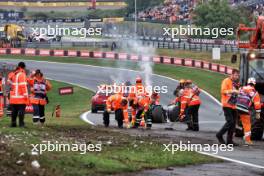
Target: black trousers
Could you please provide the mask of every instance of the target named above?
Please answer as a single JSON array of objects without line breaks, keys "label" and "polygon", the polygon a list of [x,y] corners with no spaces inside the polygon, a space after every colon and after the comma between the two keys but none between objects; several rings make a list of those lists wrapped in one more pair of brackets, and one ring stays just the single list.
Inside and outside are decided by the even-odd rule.
[{"label": "black trousers", "polygon": [[[144,115],[144,119],[146,123],[146,125],[149,129],[150,128],[152,127],[152,115],[150,110],[148,110]],[[141,109],[137,111],[136,117],[136,121],[135,126],[136,128],[140,126],[140,123],[142,119],[141,114],[142,114],[144,110],[142,109]]]},{"label": "black trousers", "polygon": [[188,128],[189,128],[195,131],[199,131],[199,109],[200,105],[196,105],[192,106],[189,106],[186,110],[186,120]]},{"label": "black trousers", "polygon": [[25,125],[24,121],[25,111],[26,105],[24,104],[12,104],[11,107],[12,111],[11,116],[11,127],[16,127],[17,125],[16,120],[17,122],[17,115],[19,118],[19,125],[20,127],[24,127]]},{"label": "black trousers", "polygon": [[223,109],[225,117],[226,123],[224,125],[217,134],[219,136],[223,136],[227,131],[227,143],[233,143],[233,135],[235,130],[236,124],[236,120],[238,116],[238,113],[236,109],[228,108],[229,107],[224,107]]},{"label": "black trousers", "polygon": [[33,104],[33,111],[34,109],[33,116],[33,123],[38,123],[36,122],[44,123],[45,121],[45,106],[43,105],[37,104]]},{"label": "black trousers", "polygon": [[[115,120],[117,121],[119,129],[120,128],[124,127],[123,126],[123,118],[124,120],[123,110],[121,109],[119,109],[115,111]],[[107,127],[108,127],[110,123],[110,116],[109,112],[105,110],[103,114],[103,122],[106,128]]]}]

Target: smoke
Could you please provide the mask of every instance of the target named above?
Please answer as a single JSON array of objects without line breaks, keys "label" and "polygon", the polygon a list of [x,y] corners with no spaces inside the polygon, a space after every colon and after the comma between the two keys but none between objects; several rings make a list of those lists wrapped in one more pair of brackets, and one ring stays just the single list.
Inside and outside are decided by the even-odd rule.
[{"label": "smoke", "polygon": [[134,55],[140,55],[145,57],[141,59],[143,60],[139,62],[138,61],[138,65],[143,76],[142,76],[144,81],[145,81],[146,86],[152,86],[152,78],[151,76],[153,72],[153,62],[150,61],[150,57],[154,56],[156,52],[156,49],[152,47],[148,46],[144,46],[140,40],[127,40],[125,45],[124,43],[122,46],[126,46],[127,47],[123,48],[127,53]]}]

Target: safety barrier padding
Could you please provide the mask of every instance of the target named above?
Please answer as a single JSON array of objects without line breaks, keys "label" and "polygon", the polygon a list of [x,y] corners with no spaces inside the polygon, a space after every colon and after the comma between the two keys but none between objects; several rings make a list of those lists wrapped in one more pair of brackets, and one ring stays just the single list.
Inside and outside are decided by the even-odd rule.
[{"label": "safety barrier padding", "polygon": [[231,74],[234,68],[228,66],[215,63],[211,63],[207,61],[198,60],[189,58],[182,58],[166,56],[146,56],[121,52],[122,53],[110,52],[93,51],[81,50],[69,50],[55,49],[57,50],[49,49],[43,49],[23,48],[0,48],[0,55],[14,55],[37,56],[44,56],[67,57],[78,57],[86,59],[100,59],[102,58],[114,60],[119,60],[123,61],[128,60],[136,62],[142,61],[147,62],[147,61],[156,63],[173,65],[180,66],[184,66],[202,69],[211,71],[223,74]]}]

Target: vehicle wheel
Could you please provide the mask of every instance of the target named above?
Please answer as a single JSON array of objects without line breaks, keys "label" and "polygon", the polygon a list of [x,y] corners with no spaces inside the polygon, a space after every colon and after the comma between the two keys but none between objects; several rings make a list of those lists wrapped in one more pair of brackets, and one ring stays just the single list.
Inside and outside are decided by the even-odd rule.
[{"label": "vehicle wheel", "polygon": [[264,129],[264,121],[262,116],[262,120],[261,118],[260,120],[254,119],[252,123],[251,135],[251,139],[254,140],[262,140]]},{"label": "vehicle wheel", "polygon": [[91,112],[93,113],[97,113],[98,110],[94,107],[92,107]]},{"label": "vehicle wheel", "polygon": [[155,105],[157,106],[153,107],[152,112],[153,123],[165,123],[166,121],[166,117],[164,113],[163,109],[161,105]]},{"label": "vehicle wheel", "polygon": [[172,122],[180,121],[179,120],[179,116],[178,118],[179,114],[179,110],[178,106],[174,105],[169,105],[168,108],[168,112],[167,110],[169,120]]}]

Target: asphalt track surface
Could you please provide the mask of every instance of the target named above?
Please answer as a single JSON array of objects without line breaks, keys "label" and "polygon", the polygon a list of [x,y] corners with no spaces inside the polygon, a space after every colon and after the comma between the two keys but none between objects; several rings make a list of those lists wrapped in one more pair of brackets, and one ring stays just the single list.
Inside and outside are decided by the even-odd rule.
[{"label": "asphalt track surface", "polygon": [[[141,75],[144,79],[144,75],[140,72],[130,70],[114,68],[101,67],[76,64],[50,63],[52,62],[25,61],[28,69],[41,69],[45,76],[52,79],[66,82],[82,86],[91,90],[95,91],[97,90],[97,86],[103,83],[110,83],[114,81],[125,81],[129,80],[133,83],[136,76]],[[199,137],[208,138],[208,140],[215,140],[214,136],[216,131],[223,125],[224,121],[223,113],[221,113],[221,106],[213,97],[202,91],[201,96],[202,104],[200,110],[200,133],[185,132],[186,125],[177,123],[154,124],[151,133],[171,136],[172,138],[178,135],[193,137]],[[237,147],[231,152],[219,152],[217,157],[244,165],[250,166],[248,169],[264,171],[264,158],[263,141],[259,142],[256,142],[254,146],[246,147]],[[160,86],[168,86],[168,94],[161,94],[161,105],[167,105],[173,97],[172,93],[178,82],[175,80],[161,76],[152,74],[151,78],[153,85]],[[102,114],[92,114],[88,112],[84,115],[85,120],[95,125],[102,125]],[[7,60],[0,59],[5,62],[15,64],[19,61],[5,59]],[[173,127],[176,131],[166,131],[164,127]],[[111,117],[111,125],[116,127],[116,123],[113,117]]]}]

